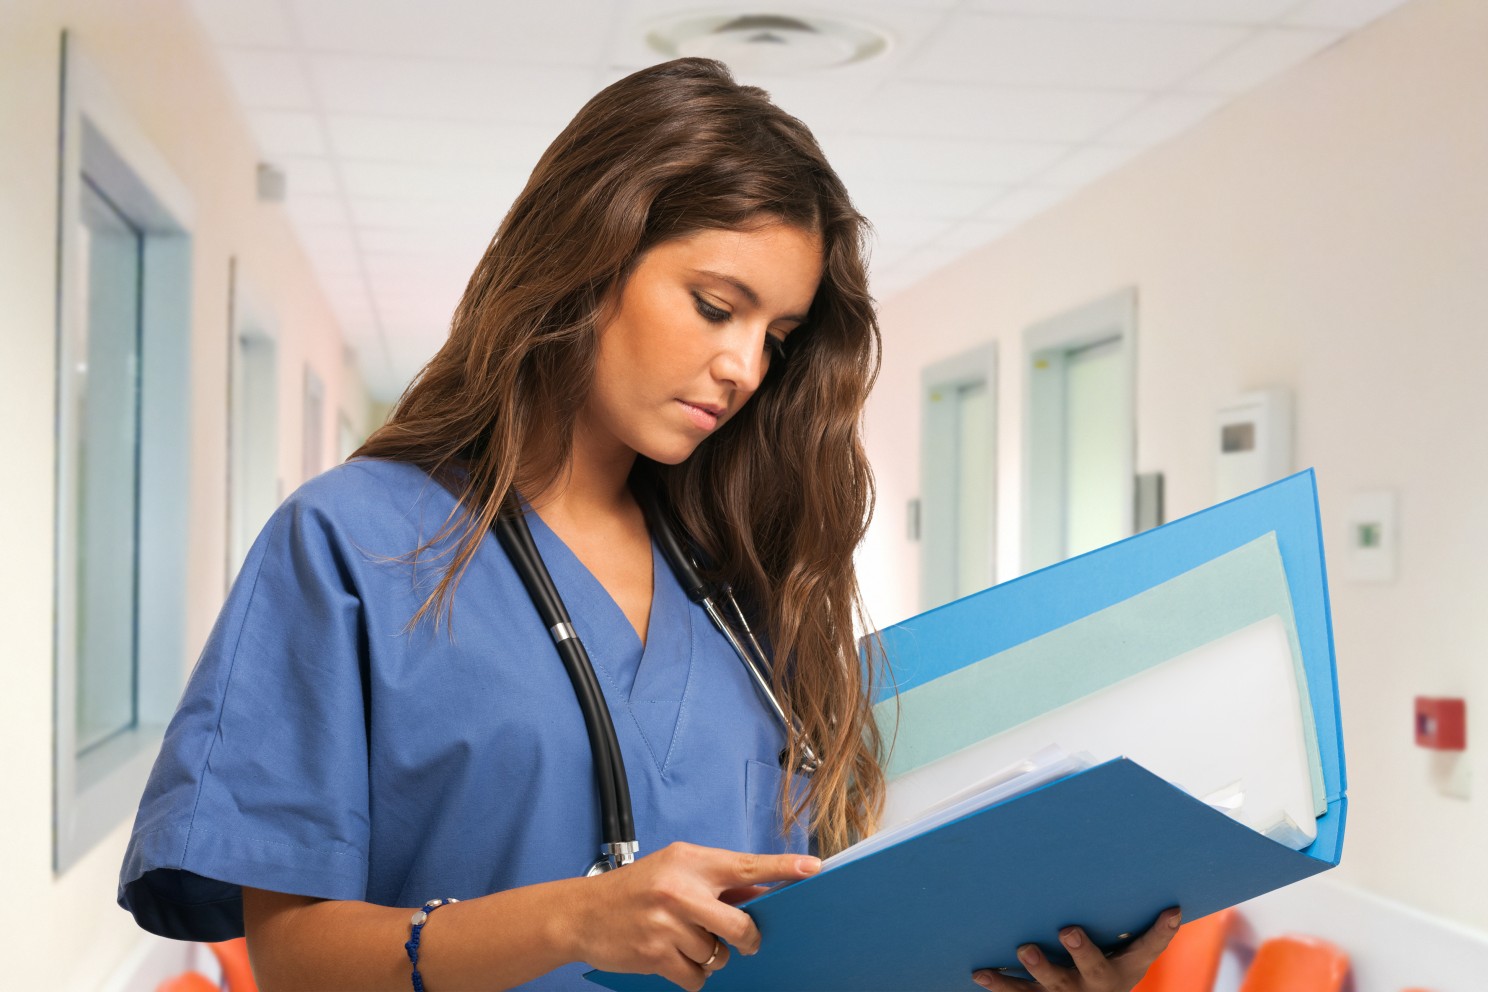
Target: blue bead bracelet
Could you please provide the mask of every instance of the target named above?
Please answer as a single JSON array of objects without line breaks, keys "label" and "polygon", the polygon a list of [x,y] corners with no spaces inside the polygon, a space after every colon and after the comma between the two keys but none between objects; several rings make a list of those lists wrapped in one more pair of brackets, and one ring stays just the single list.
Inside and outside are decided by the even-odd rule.
[{"label": "blue bead bracelet", "polygon": [[422,928],[432,912],[443,905],[456,903],[460,900],[455,898],[433,899],[425,902],[421,908],[412,914],[410,938],[404,945],[412,967],[411,979],[414,992],[424,992],[422,977],[418,968],[418,954]]}]

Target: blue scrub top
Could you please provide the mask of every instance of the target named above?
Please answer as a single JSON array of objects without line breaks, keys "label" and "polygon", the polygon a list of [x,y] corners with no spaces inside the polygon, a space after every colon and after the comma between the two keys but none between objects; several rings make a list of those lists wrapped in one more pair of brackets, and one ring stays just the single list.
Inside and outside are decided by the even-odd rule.
[{"label": "blue scrub top", "polygon": [[[481,543],[454,596],[453,628],[407,625],[440,576],[434,564],[398,560],[439,532],[456,505],[453,497],[417,466],[365,458],[344,464],[305,484],[278,509],[252,548],[186,687],[143,796],[121,874],[118,900],[147,930],[177,939],[222,940],[243,934],[240,886],[412,908],[433,897],[471,898],[509,888],[580,875],[599,854],[596,779],[582,716],[565,669],[514,570],[492,534]],[[803,829],[784,834],[777,800],[783,732],[759,698],[737,656],[683,590],[654,548],[654,596],[645,649],[624,614],[590,572],[534,512],[527,514],[533,536],[595,665],[623,752],[643,857],[675,841],[766,853],[808,850]],[[523,988],[589,988],[577,963],[551,973]]]}]

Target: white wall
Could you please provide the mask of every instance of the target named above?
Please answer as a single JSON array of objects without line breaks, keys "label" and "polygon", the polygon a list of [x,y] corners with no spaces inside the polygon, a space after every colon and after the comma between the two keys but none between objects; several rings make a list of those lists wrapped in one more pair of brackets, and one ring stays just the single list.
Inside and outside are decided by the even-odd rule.
[{"label": "white wall", "polygon": [[1000,342],[999,576],[1016,574],[1022,481],[1022,329],[1129,284],[1138,287],[1138,471],[1166,474],[1169,520],[1213,501],[1213,412],[1242,391],[1272,385],[1291,387],[1297,396],[1296,466],[1318,468],[1327,537],[1337,549],[1346,504],[1353,492],[1384,486],[1399,492],[1402,540],[1398,581],[1374,586],[1331,576],[1351,799],[1349,835],[1339,879],[1478,930],[1488,930],[1488,786],[1480,774],[1472,801],[1444,798],[1428,786],[1426,755],[1411,745],[1414,694],[1467,694],[1471,741],[1488,737],[1488,608],[1488,533],[1479,520],[1488,486],[1488,437],[1481,425],[1488,345],[1488,5],[1478,0],[1415,0],[1005,237],[884,303],[885,369],[867,413],[868,444],[880,487],[879,512],[860,560],[874,621],[884,625],[915,612],[916,548],[905,539],[904,502],[916,495],[919,448],[916,393],[921,368],[991,339]]},{"label": "white wall", "polygon": [[[183,619],[190,656],[179,659],[184,674],[220,606],[225,548],[227,298],[229,258],[236,254],[278,319],[281,358],[280,471],[290,486],[299,482],[299,406],[304,365],[310,363],[327,387],[326,409],[347,408],[359,428],[366,427],[367,403],[354,371],[343,368],[340,332],[280,209],[256,203],[253,182],[257,158],[244,124],[201,34],[181,3],[169,1],[0,0],[0,394],[0,422],[6,426],[0,498],[4,554],[0,559],[0,658],[6,681],[0,696],[0,752],[6,756],[6,814],[0,818],[0,871],[9,894],[0,903],[0,943],[7,953],[3,983],[7,988],[97,989],[121,963],[156,959],[130,918],[113,904],[116,879],[128,827],[126,822],[61,878],[51,870],[54,462],[57,139],[61,32],[66,27],[185,185],[195,201],[193,301],[189,598]],[[323,451],[336,451],[336,421],[328,416]]]}]

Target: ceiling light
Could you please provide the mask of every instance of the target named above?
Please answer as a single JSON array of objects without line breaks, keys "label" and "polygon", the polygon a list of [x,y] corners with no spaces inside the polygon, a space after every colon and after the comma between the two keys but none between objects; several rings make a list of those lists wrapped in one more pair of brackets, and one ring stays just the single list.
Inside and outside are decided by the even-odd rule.
[{"label": "ceiling light", "polygon": [[647,32],[648,45],[666,57],[699,56],[721,60],[737,72],[766,74],[787,73],[833,68],[872,59],[888,50],[890,42],[886,33],[865,25],[803,14],[752,13],[722,14],[693,15],[660,23]]}]

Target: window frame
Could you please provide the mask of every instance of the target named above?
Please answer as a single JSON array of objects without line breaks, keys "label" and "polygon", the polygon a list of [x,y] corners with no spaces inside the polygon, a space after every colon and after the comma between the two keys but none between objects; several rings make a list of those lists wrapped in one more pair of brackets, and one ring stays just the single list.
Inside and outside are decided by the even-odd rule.
[{"label": "window frame", "polygon": [[[187,524],[189,503],[191,284],[194,207],[188,190],[112,92],[103,76],[78,50],[75,36],[62,34],[58,161],[56,381],[54,656],[54,871],[61,875],[134,812],[184,680]],[[83,171],[144,234],[140,299],[141,350],[138,449],[135,638],[136,707],[134,724],[79,756],[77,744],[78,649],[75,626],[78,606],[78,487],[76,457],[82,429],[75,416],[73,379],[80,322],[87,322],[76,281],[84,259],[79,231]]]}]

